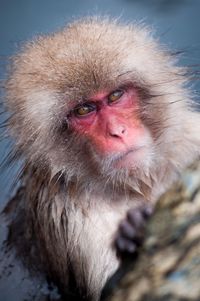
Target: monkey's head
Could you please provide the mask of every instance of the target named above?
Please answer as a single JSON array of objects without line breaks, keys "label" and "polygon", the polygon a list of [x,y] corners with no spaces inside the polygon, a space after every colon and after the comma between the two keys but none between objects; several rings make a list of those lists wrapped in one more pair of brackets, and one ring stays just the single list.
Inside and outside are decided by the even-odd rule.
[{"label": "monkey's head", "polygon": [[25,157],[28,164],[39,167],[48,167],[53,175],[58,172],[64,173],[69,177],[83,178],[88,176],[110,179],[124,180],[124,176],[129,175],[140,178],[147,175],[162,166],[179,165],[183,157],[181,152],[187,148],[181,141],[188,109],[186,105],[187,94],[184,87],[186,81],[183,69],[175,66],[175,61],[151,36],[148,29],[141,25],[125,26],[106,20],[100,21],[97,17],[83,21],[77,22],[57,33],[44,37],[40,37],[24,46],[21,52],[14,58],[10,76],[7,85],[7,106],[11,113],[11,117],[9,126],[11,133],[16,139],[16,150]]}]

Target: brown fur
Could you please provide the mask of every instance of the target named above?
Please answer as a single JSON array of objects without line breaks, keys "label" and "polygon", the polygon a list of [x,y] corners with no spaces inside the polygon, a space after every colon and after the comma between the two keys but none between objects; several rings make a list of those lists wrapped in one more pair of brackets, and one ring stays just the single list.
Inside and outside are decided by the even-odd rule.
[{"label": "brown fur", "polygon": [[[38,38],[24,46],[22,50],[14,59],[7,86],[7,100],[6,105],[12,116],[9,123],[10,134],[16,139],[15,152],[25,159],[25,166],[22,175],[22,182],[25,186],[22,200],[25,216],[23,223],[25,233],[32,232],[31,241],[35,240],[35,247],[43,269],[67,292],[70,281],[70,275],[72,274],[82,295],[92,300],[98,300],[100,292],[106,280],[118,267],[119,263],[111,246],[119,223],[123,218],[127,210],[142,201],[155,202],[160,194],[169,186],[183,168],[200,154],[200,128],[199,115],[189,107],[191,96],[187,88],[186,69],[176,66],[176,61],[151,35],[149,29],[141,25],[121,25],[114,21],[92,18],[77,22],[52,35]],[[140,110],[139,115],[144,124],[148,128],[152,138],[148,160],[141,166],[136,167],[132,172],[110,168],[109,163],[99,157],[87,140],[71,132],[65,118],[69,109],[78,102],[102,90],[112,91],[122,85],[128,84],[137,88],[140,95]]]}]

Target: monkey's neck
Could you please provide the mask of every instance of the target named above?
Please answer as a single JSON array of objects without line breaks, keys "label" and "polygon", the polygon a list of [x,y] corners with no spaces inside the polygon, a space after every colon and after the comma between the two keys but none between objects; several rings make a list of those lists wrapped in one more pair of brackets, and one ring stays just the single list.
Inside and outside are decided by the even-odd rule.
[{"label": "monkey's neck", "polygon": [[52,178],[50,172],[44,170],[40,171],[37,169],[31,169],[24,174],[24,179],[26,190],[27,199],[34,204],[35,209],[38,203],[42,202],[47,203],[53,202],[57,197],[64,203],[73,202],[74,206],[81,207],[87,209],[90,207],[92,208],[97,205],[97,202],[107,205],[118,206],[126,204],[131,206],[139,201],[149,201],[151,193],[151,187],[142,181],[138,181],[137,185],[130,181],[126,183],[116,182],[115,184],[102,181],[90,181],[87,179],[78,179],[74,178],[69,180],[65,177],[65,174],[58,173]]},{"label": "monkey's neck", "polygon": [[171,174],[172,172],[176,175],[176,171],[171,168],[158,168],[158,170],[162,170],[162,173],[157,171],[151,172],[151,174],[145,175],[131,175],[123,180],[120,178],[112,179],[90,176],[69,177],[66,172],[59,171],[53,176],[49,168],[48,167],[41,169],[40,168],[28,165],[23,174],[23,180],[27,189],[28,198],[34,201],[41,198],[41,196],[49,202],[49,200],[54,200],[58,195],[67,200],[71,199],[79,206],[81,204],[90,205],[95,204],[97,198],[102,200],[102,202],[110,204],[118,204],[126,202],[135,202],[135,200],[153,201],[154,202],[159,196],[157,192],[160,188],[161,184],[165,186],[164,189],[170,184],[168,178],[173,179]]}]

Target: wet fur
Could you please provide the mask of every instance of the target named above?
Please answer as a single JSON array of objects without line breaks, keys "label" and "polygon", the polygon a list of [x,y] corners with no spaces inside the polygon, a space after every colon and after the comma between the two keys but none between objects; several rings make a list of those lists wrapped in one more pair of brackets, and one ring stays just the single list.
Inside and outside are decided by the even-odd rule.
[{"label": "wet fur", "polygon": [[[115,271],[119,264],[112,245],[119,223],[125,216],[127,210],[141,202],[155,202],[161,193],[163,193],[186,165],[200,155],[200,129],[199,114],[192,109],[192,96],[188,88],[187,69],[177,66],[175,58],[153,38],[149,29],[140,24],[124,25],[105,19],[92,18],[75,22],[55,34],[37,38],[24,46],[19,54],[14,57],[6,87],[6,106],[11,115],[8,126],[9,133],[15,140],[14,156],[23,158],[24,162],[21,179],[23,190],[19,199],[20,206],[16,203],[19,213],[12,218],[11,227],[15,228],[16,220],[22,219],[20,224],[28,254],[32,250],[32,264],[45,273],[56,282],[64,293],[68,292],[70,284],[75,280],[81,296],[85,296],[90,300],[98,300],[100,292],[107,278]],[[149,156],[142,166],[136,166],[132,172],[113,169],[112,164],[113,156],[102,159],[85,139],[72,132],[68,124],[67,113],[74,105],[99,91],[112,90],[126,85],[136,87],[140,96],[140,109],[137,113],[151,134],[153,143],[149,141]],[[23,218],[19,216],[23,209]]]}]

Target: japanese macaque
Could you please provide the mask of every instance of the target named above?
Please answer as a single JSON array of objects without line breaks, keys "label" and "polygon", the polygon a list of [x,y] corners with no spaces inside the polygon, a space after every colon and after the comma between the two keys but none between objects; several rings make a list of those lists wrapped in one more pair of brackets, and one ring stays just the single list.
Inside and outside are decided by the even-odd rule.
[{"label": "japanese macaque", "polygon": [[6,106],[10,114],[8,129],[15,142],[14,156],[22,158],[24,163],[21,173],[21,189],[15,207],[11,226],[18,234],[20,229],[20,238],[17,244],[22,254],[25,249],[32,266],[41,271],[58,285],[63,294],[68,294],[72,285],[71,300],[77,291],[82,299],[98,301],[105,282],[118,268],[120,260],[115,251],[128,251],[134,253],[137,247],[137,234],[140,227],[151,212],[151,208],[159,197],[177,177],[181,170],[200,154],[200,123],[198,114],[191,105],[192,95],[188,88],[187,70],[177,65],[175,56],[171,54],[153,38],[149,29],[141,24],[123,25],[117,22],[93,17],[76,22],[53,34],[38,38],[24,46],[19,54],[14,57],[6,87]]}]

